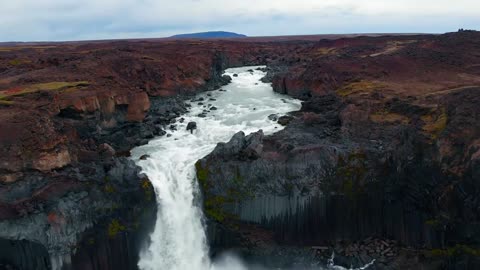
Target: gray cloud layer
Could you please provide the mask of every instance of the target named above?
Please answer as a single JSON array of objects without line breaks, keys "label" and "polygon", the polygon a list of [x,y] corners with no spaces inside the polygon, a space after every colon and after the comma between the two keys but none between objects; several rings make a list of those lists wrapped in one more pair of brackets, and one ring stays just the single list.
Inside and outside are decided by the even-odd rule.
[{"label": "gray cloud layer", "polygon": [[0,11],[0,41],[104,39],[111,38],[156,37],[168,36],[176,33],[215,30],[235,31],[249,35],[274,35],[369,32],[439,32],[452,31],[458,28],[480,28],[480,1],[476,0],[339,0],[235,0],[228,1],[220,0],[97,0],[1,0]]}]

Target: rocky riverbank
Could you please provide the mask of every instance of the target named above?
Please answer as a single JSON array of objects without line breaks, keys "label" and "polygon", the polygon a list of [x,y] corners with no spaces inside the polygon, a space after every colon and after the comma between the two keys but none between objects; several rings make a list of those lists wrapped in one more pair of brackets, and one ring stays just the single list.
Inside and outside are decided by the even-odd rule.
[{"label": "rocky riverbank", "polygon": [[[9,101],[1,105],[0,141],[3,151],[0,160],[0,269],[137,269],[140,251],[144,246],[154,225],[157,209],[154,191],[149,180],[129,157],[129,149],[147,142],[156,136],[165,135],[174,125],[175,119],[188,109],[183,100],[194,92],[214,89],[229,82],[229,77],[222,77],[223,60],[215,54],[205,56],[204,69],[199,68],[193,76],[198,76],[199,81],[191,85],[171,79],[187,90],[180,91],[174,85],[155,97],[146,89],[135,89],[132,85],[146,79],[141,76],[159,76],[144,69],[153,67],[141,59],[122,59],[134,67],[128,66],[125,76],[132,76],[133,81],[122,85],[101,86],[84,81],[80,83],[34,83],[35,81],[54,80],[55,75],[37,74],[54,69],[62,70],[64,80],[70,76],[90,76],[90,80],[103,78],[86,74],[91,71],[78,66],[110,60],[109,52],[90,60],[90,55],[73,57],[64,51],[61,57],[70,56],[61,60],[53,57],[68,48],[61,46],[57,51],[29,55],[40,58],[31,64],[36,66],[11,68],[1,74],[7,82],[13,73],[20,73],[21,77],[9,82],[9,86],[27,84],[2,92],[1,98]],[[112,65],[113,70],[103,67],[105,73],[123,72]],[[47,64],[41,61],[44,57],[58,60]],[[68,69],[76,69],[78,74],[72,75]],[[137,69],[142,70],[141,75],[135,73]],[[72,54],[79,52],[77,47]]]}]

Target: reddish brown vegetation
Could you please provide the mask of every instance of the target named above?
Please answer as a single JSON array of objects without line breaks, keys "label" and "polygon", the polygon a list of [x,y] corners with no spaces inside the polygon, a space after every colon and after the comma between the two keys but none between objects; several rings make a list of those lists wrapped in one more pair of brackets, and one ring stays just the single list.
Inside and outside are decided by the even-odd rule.
[{"label": "reddish brown vegetation", "polygon": [[[234,66],[266,64],[272,68],[273,87],[276,91],[308,100],[292,122],[317,136],[343,137],[356,144],[373,147],[374,142],[383,142],[380,153],[402,161],[418,150],[423,163],[439,165],[443,173],[462,179],[479,179],[480,160],[480,33],[462,32],[436,36],[430,35],[359,37],[321,36],[241,39],[237,40],[140,40],[18,45],[0,48],[0,196],[0,220],[18,218],[34,211],[32,206],[39,202],[54,201],[72,191],[89,190],[92,186],[77,179],[78,174],[102,188],[107,179],[93,179],[96,167],[84,166],[80,173],[62,174],[62,170],[82,168],[79,164],[97,163],[101,171],[112,165],[102,157],[123,156],[123,149],[101,146],[129,132],[129,127],[138,132],[147,121],[153,122],[151,115],[146,117],[155,97],[167,97],[192,94],[212,87],[223,69]],[[476,208],[465,207],[471,198],[463,198],[457,183],[443,183],[435,187],[434,194],[443,194],[430,200],[443,211],[452,213],[459,209],[465,209],[465,219],[472,221]],[[281,148],[290,146],[276,143],[275,138],[265,138],[264,158],[276,162],[288,159]],[[335,154],[335,147],[321,144],[299,146],[292,154]],[[55,226],[63,222],[60,213],[48,211],[48,222]],[[15,197],[11,187],[22,186],[22,182],[32,191]],[[36,174],[43,176],[46,184],[39,188],[29,182]],[[342,189],[352,192],[353,184],[348,181]],[[113,192],[108,183],[105,196],[113,196]],[[416,143],[408,154],[397,149],[410,149],[410,143]],[[323,126],[331,127],[333,131],[323,134]],[[123,128],[128,129],[123,133],[114,133]],[[428,179],[412,179],[417,183]],[[413,142],[412,135],[421,138]],[[478,184],[467,183],[474,189]],[[103,132],[111,136],[105,140]]]},{"label": "reddish brown vegetation", "polygon": [[[75,131],[68,139],[56,130],[50,118],[68,107],[78,112],[112,114],[118,106],[127,106],[127,120],[141,122],[150,106],[148,96],[170,96],[195,92],[213,79],[216,64],[221,68],[250,64],[268,64],[289,67],[288,72],[277,74],[272,81],[277,91],[304,98],[334,92],[357,106],[364,107],[362,111],[373,114],[373,119],[381,123],[395,122],[393,118],[405,121],[413,118],[414,123],[419,116],[385,112],[385,103],[392,98],[399,98],[417,106],[435,111],[438,106],[445,106],[445,97],[465,91],[462,87],[480,85],[479,35],[475,33],[459,33],[440,36],[391,36],[326,39],[314,42],[312,37],[288,37],[289,41],[282,42],[274,38],[245,39],[240,41],[220,40],[206,41],[144,40],[34,45],[18,47],[0,51],[0,90],[7,105],[0,105],[0,136],[2,147],[8,154],[1,157],[0,169],[13,172],[26,168],[50,169],[69,163],[69,153],[63,153],[63,161],[48,157],[54,149],[59,154],[63,146],[75,138]],[[79,90],[74,87],[50,93],[44,91],[4,97],[20,92],[30,85],[54,82],[77,82],[88,81],[88,85]],[[426,132],[430,131],[435,117],[422,115],[424,120],[431,119],[430,123],[423,122]],[[32,162],[43,158],[48,164],[37,166]],[[21,58],[25,61],[12,67],[10,61]]]},{"label": "reddish brown vegetation", "polygon": [[[480,86],[480,35],[473,32],[433,36],[429,35],[361,37],[316,40],[311,37],[291,37],[284,41],[273,38],[266,39],[222,40],[203,41],[199,40],[143,40],[54,44],[13,47],[0,51],[0,97],[10,102],[0,106],[0,142],[3,152],[0,158],[1,182],[14,182],[19,178],[18,172],[30,169],[47,171],[65,166],[80,160],[82,151],[71,150],[71,144],[88,144],[80,140],[76,130],[68,125],[59,127],[53,119],[65,109],[88,114],[101,113],[107,126],[115,124],[108,118],[121,108],[126,108],[126,121],[142,122],[150,106],[149,97],[195,93],[214,79],[218,70],[238,65],[263,64],[285,68],[274,76],[273,85],[276,91],[303,98],[334,93],[350,104],[341,112],[344,128],[361,130],[360,125],[369,121],[379,125],[412,124],[433,140],[438,140],[441,158],[452,163],[447,169],[461,174],[478,154],[478,134],[477,125],[466,125],[464,121],[452,121],[456,104],[467,104],[465,110],[478,113],[468,105],[478,94],[473,86]],[[80,87],[61,88],[57,91],[38,91],[9,96],[33,85],[46,84],[54,82],[89,82]],[[317,117],[313,114],[305,114],[305,122],[314,124]],[[401,107],[392,107],[392,101],[400,100]],[[10,65],[14,59],[24,59],[17,65]],[[459,157],[461,150],[473,155]]]}]

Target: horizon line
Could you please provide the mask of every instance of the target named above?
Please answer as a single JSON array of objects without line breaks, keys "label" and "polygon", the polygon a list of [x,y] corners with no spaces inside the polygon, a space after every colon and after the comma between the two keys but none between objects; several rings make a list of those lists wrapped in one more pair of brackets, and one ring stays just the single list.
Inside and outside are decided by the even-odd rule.
[{"label": "horizon line", "polygon": [[[147,37],[115,38],[93,39],[63,40],[58,40],[54,41],[44,40],[18,41],[0,41],[0,44],[13,43],[67,43],[86,42],[84,43],[93,42],[125,41],[159,40],[187,40],[191,39],[202,40],[236,40],[254,38],[264,38],[287,37],[330,36],[343,36],[381,35],[436,35],[450,33],[454,33],[452,32],[381,32],[369,32],[335,33],[311,34],[295,34],[275,35],[271,35],[251,36],[247,35],[244,37],[235,37],[201,38],[194,37],[184,38],[174,37],[177,35],[185,35],[183,34],[176,34],[171,36],[161,37]],[[228,32],[230,31],[203,31],[205,32],[184,33],[187,34],[205,33],[212,32]],[[230,32],[231,33],[240,34],[235,32]]]}]

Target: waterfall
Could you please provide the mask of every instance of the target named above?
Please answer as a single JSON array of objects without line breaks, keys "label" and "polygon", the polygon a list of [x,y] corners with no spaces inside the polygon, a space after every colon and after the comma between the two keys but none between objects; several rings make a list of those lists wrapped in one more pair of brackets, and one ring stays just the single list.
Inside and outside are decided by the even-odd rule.
[{"label": "waterfall", "polygon": [[[262,129],[266,134],[270,134],[281,129],[280,125],[268,119],[270,114],[282,114],[300,109],[300,101],[275,93],[269,84],[259,81],[266,74],[255,67],[243,67],[226,70],[226,74],[233,78],[231,83],[220,90],[202,94],[197,99],[203,98],[203,102],[191,102],[192,107],[189,113],[183,116],[184,122],[178,124],[177,131],[171,133],[171,136],[154,139],[147,145],[136,148],[132,152],[133,157],[148,176],[154,187],[158,204],[158,209],[156,225],[151,237],[150,245],[141,255],[139,265],[140,269],[149,270],[159,269],[182,270],[205,270],[215,268],[209,258],[205,231],[202,223],[203,215],[200,206],[195,199],[199,191],[195,176],[194,163],[211,152],[219,142],[227,142],[237,131],[243,131],[247,134]],[[186,130],[187,123],[195,121],[198,128],[192,133]],[[197,116],[209,108],[208,103],[217,110],[210,110],[205,118]],[[151,157],[146,160],[138,160],[138,156],[147,154]]]},{"label": "waterfall", "polygon": [[[271,114],[283,114],[301,109],[301,101],[273,92],[271,85],[259,81],[265,74],[258,66],[227,69],[226,74],[233,78],[232,82],[222,89],[201,94],[191,101],[191,110],[185,115],[183,123],[178,123],[177,130],[164,137],[154,139],[147,145],[135,148],[132,152],[132,157],[149,177],[155,189],[158,208],[156,224],[149,246],[140,256],[139,268],[143,270],[220,270],[224,269],[235,270],[247,270],[237,259],[225,258],[219,262],[211,262],[209,258],[209,249],[203,224],[204,217],[198,200],[199,188],[196,180],[194,164],[212,151],[219,142],[227,142],[237,131],[243,131],[247,134],[262,129],[265,134],[271,134],[283,128],[275,122],[268,119]],[[189,122],[196,122],[197,129],[192,133],[186,129]],[[150,156],[145,160],[140,160],[139,157],[146,154]],[[207,111],[206,117],[198,116]]]}]

